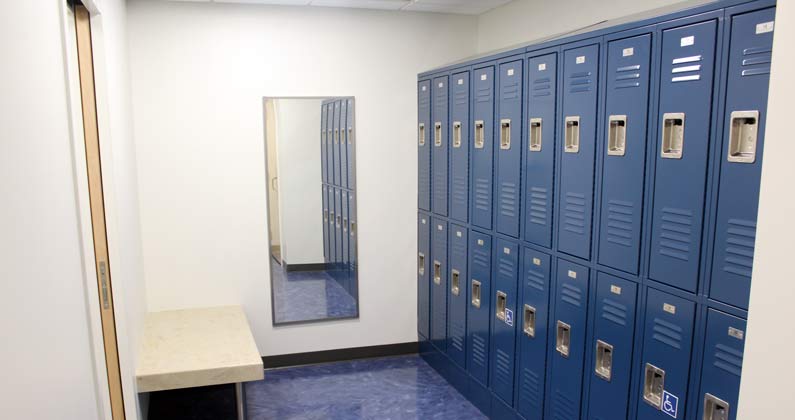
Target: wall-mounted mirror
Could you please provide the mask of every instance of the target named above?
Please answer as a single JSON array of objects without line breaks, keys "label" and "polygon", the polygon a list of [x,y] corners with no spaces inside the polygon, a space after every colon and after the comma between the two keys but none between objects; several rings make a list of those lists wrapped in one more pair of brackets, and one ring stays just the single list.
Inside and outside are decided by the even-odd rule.
[{"label": "wall-mounted mirror", "polygon": [[273,324],[278,325],[358,317],[357,237],[358,233],[356,211],[354,97],[334,97],[330,98],[264,98],[264,105],[271,288]]}]

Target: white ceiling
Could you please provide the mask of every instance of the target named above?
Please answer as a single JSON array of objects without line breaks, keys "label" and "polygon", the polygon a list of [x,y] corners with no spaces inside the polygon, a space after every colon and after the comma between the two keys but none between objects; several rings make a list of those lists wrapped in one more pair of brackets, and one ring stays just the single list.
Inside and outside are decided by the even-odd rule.
[{"label": "white ceiling", "polygon": [[512,1],[513,0],[175,0],[180,1],[213,2],[218,3],[240,3],[274,5],[307,6],[330,7],[355,8],[402,11],[446,13],[477,15]]}]

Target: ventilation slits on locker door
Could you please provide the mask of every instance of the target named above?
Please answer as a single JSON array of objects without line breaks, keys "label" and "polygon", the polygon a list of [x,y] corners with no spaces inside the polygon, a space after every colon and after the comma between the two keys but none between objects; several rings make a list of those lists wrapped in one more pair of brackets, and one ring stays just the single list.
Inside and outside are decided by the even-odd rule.
[{"label": "ventilation slits on locker door", "polygon": [[608,242],[627,247],[633,247],[633,220],[634,206],[631,202],[620,200],[609,200],[607,210],[608,210],[607,221],[607,232],[606,239]]},{"label": "ventilation slits on locker door", "polygon": [[652,338],[657,341],[673,348],[681,351],[684,337],[684,330],[680,327],[674,324],[659,318],[655,317],[653,321]]},{"label": "ventilation slits on locker door", "polygon": [[541,225],[547,225],[547,212],[546,210],[548,202],[548,192],[546,188],[536,187],[535,186],[530,188],[530,196],[528,212],[530,213],[529,222]]},{"label": "ventilation slits on locker door", "polygon": [[751,278],[755,244],[756,222],[734,219],[730,219],[727,224],[728,226],[726,234],[725,254],[723,270],[729,273]]},{"label": "ventilation slits on locker door", "polygon": [[533,97],[541,97],[550,96],[554,94],[554,88],[549,77],[541,77],[533,80],[531,89]]},{"label": "ventilation slits on locker door", "polygon": [[590,91],[593,83],[592,76],[592,72],[575,72],[570,75],[570,93],[577,93]]},{"label": "ventilation slits on locker door", "polygon": [[742,369],[743,352],[732,348],[722,344],[717,344],[714,349],[714,358],[715,356],[714,366],[730,374],[740,377]]},{"label": "ventilation slits on locker door", "polygon": [[543,273],[531,268],[527,271],[525,279],[527,285],[542,292],[546,291],[546,278]]},{"label": "ventilation slits on locker door", "polygon": [[751,76],[765,74],[769,74],[772,56],[772,48],[765,46],[767,47],[757,47],[747,48],[743,50],[742,67],[741,76]]},{"label": "ventilation slits on locker door", "polygon": [[488,365],[487,354],[487,345],[485,340],[480,335],[474,334],[472,342],[472,349],[471,349],[473,356],[472,360],[479,366],[484,368]]},{"label": "ventilation slits on locker door", "polygon": [[671,82],[678,82],[697,81],[701,79],[701,73],[702,65],[699,63],[703,60],[701,55],[696,55],[694,56],[680,57],[672,59]]},{"label": "ventilation slits on locker door", "polygon": [[666,256],[688,262],[690,253],[692,232],[692,211],[681,209],[663,208],[662,213],[660,231],[659,253]]},{"label": "ventilation slits on locker door", "polygon": [[498,348],[496,352],[495,375],[494,380],[502,386],[508,388],[512,387],[513,381],[513,362],[512,364],[513,356]]},{"label": "ventilation slits on locker door", "polygon": [[583,306],[583,291],[579,288],[575,286],[568,284],[563,284],[561,291],[561,300],[574,306],[579,307]]},{"label": "ventilation slits on locker door", "polygon": [[580,235],[585,234],[585,206],[586,202],[585,195],[579,193],[567,192],[565,197],[564,210],[564,230]]},{"label": "ventilation slits on locker door", "polygon": [[529,403],[535,408],[537,409],[542,406],[543,390],[540,376],[529,369],[522,369],[522,379],[520,382],[519,394],[520,392],[520,399]]},{"label": "ventilation slits on locker door", "polygon": [[640,79],[641,75],[640,71],[642,66],[638,64],[634,65],[624,66],[616,68],[615,73],[615,80],[616,82],[614,86],[617,89],[627,88],[640,87],[640,82],[636,79]]},{"label": "ventilation slits on locker door", "polygon": [[628,317],[628,310],[627,306],[608,298],[602,300],[603,304],[601,308],[602,310],[601,317],[605,319],[621,326],[627,326]]}]

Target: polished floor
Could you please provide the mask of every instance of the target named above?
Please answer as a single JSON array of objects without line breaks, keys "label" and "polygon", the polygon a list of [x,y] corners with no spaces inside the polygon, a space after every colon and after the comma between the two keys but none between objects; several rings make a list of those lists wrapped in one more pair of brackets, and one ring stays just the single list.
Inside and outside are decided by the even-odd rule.
[{"label": "polished floor", "polygon": [[272,287],[274,302],[274,318],[276,323],[282,323],[320,320],[332,318],[348,318],[357,316],[357,303],[352,283],[356,279],[339,281],[335,280],[333,276],[340,278],[344,277],[341,272],[322,271],[297,271],[285,272],[280,264],[271,264]]},{"label": "polished floor", "polygon": [[393,420],[417,420],[421,419],[452,420],[486,419],[479,411],[417,355],[362,360],[270,370],[266,371],[264,380],[246,384],[248,415],[250,420],[362,420],[366,419]]}]

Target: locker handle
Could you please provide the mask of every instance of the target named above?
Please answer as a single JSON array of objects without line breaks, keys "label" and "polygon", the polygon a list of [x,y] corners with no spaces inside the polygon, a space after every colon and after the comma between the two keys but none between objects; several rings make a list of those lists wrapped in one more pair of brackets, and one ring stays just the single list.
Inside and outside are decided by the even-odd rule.
[{"label": "locker handle", "polygon": [[420,252],[419,254],[418,252],[418,275],[423,276],[425,272],[425,254]]},{"label": "locker handle", "polygon": [[334,144],[339,144],[339,141],[340,133],[339,129],[335,129],[334,132]]},{"label": "locker handle", "polygon": [[565,153],[579,153],[580,135],[580,116],[567,116],[565,119]]},{"label": "locker handle", "polygon": [[435,122],[434,141],[435,146],[438,147],[442,146],[442,127],[441,122]]},{"label": "locker handle", "polygon": [[354,221],[350,221],[350,233],[351,237],[354,237],[356,232],[356,222]]},{"label": "locker handle", "polygon": [[460,148],[461,146],[461,122],[456,120],[453,124],[453,147],[456,148]]},{"label": "locker handle", "polygon": [[323,216],[324,222],[328,222],[329,213],[328,210],[324,210],[323,212]]},{"label": "locker handle", "polygon": [[418,127],[418,140],[419,146],[424,146],[426,142],[425,125],[424,123],[420,123]]},{"label": "locker handle", "polygon": [[740,163],[754,163],[756,151],[758,131],[759,111],[735,111],[731,113],[730,135],[730,143],[727,157],[729,162]]},{"label": "locker handle", "polygon": [[556,350],[562,357],[568,358],[570,351],[571,326],[559,320],[557,322],[556,345]]},{"label": "locker handle", "polygon": [[663,116],[662,146],[661,157],[668,159],[682,159],[684,140],[684,133],[685,113],[665,113]]},{"label": "locker handle", "polygon": [[352,127],[348,127],[348,131],[347,140],[348,144],[353,144],[353,129]]},{"label": "locker handle", "polygon": [[613,346],[601,340],[597,340],[596,347],[595,374],[599,377],[608,382],[612,381],[611,380],[613,353]]},{"label": "locker handle", "polygon": [[538,152],[542,150],[542,125],[543,121],[542,118],[531,118],[530,121],[529,146],[529,150],[533,152]]},{"label": "locker handle", "polygon": [[330,223],[333,227],[333,225],[335,221],[335,215],[334,211],[330,211]]},{"label": "locker handle", "polygon": [[471,283],[471,305],[476,308],[480,308],[481,304],[481,283],[478,281],[473,279]]},{"label": "locker handle", "polygon": [[336,227],[339,229],[341,226],[341,218],[343,218],[339,215],[337,215],[336,218]]},{"label": "locker handle", "polygon": [[433,280],[436,285],[440,285],[441,283],[441,264],[440,262],[435,260],[434,265]]},{"label": "locker handle", "polygon": [[523,330],[524,334],[531,338],[535,338],[536,313],[536,309],[528,304],[525,304],[523,314],[524,312],[523,321]]},{"label": "locker handle", "polygon": [[326,135],[325,130],[321,130],[321,144],[324,145],[326,144]]},{"label": "locker handle", "polygon": [[510,149],[511,145],[511,133],[510,129],[511,125],[511,119],[501,119],[500,124],[500,149],[506,150]]},{"label": "locker handle", "polygon": [[343,219],[343,223],[342,228],[343,226],[343,232],[347,232],[348,230],[348,221],[347,217],[344,217]]},{"label": "locker handle", "polygon": [[646,363],[645,368],[643,394],[644,401],[659,410],[662,410],[662,396],[664,389],[665,371],[649,363]]},{"label": "locker handle", "polygon": [[460,292],[460,272],[457,270],[453,269],[451,272],[452,275],[451,280],[451,291],[454,296],[459,296]]},{"label": "locker handle", "polygon": [[609,122],[608,145],[608,155],[613,156],[625,156],[626,140],[626,133],[627,115],[609,115]]},{"label": "locker handle", "polygon": [[475,140],[474,144],[475,148],[479,149],[483,148],[485,143],[484,132],[484,121],[480,120],[474,122],[475,134]]},{"label": "locker handle", "polygon": [[501,291],[497,291],[496,296],[496,310],[495,314],[497,319],[504,321],[505,319],[505,314],[507,303],[507,294]]},{"label": "locker handle", "polygon": [[730,404],[727,402],[720,399],[709,393],[706,393],[704,399],[704,407],[703,420],[729,420],[730,408]]}]

